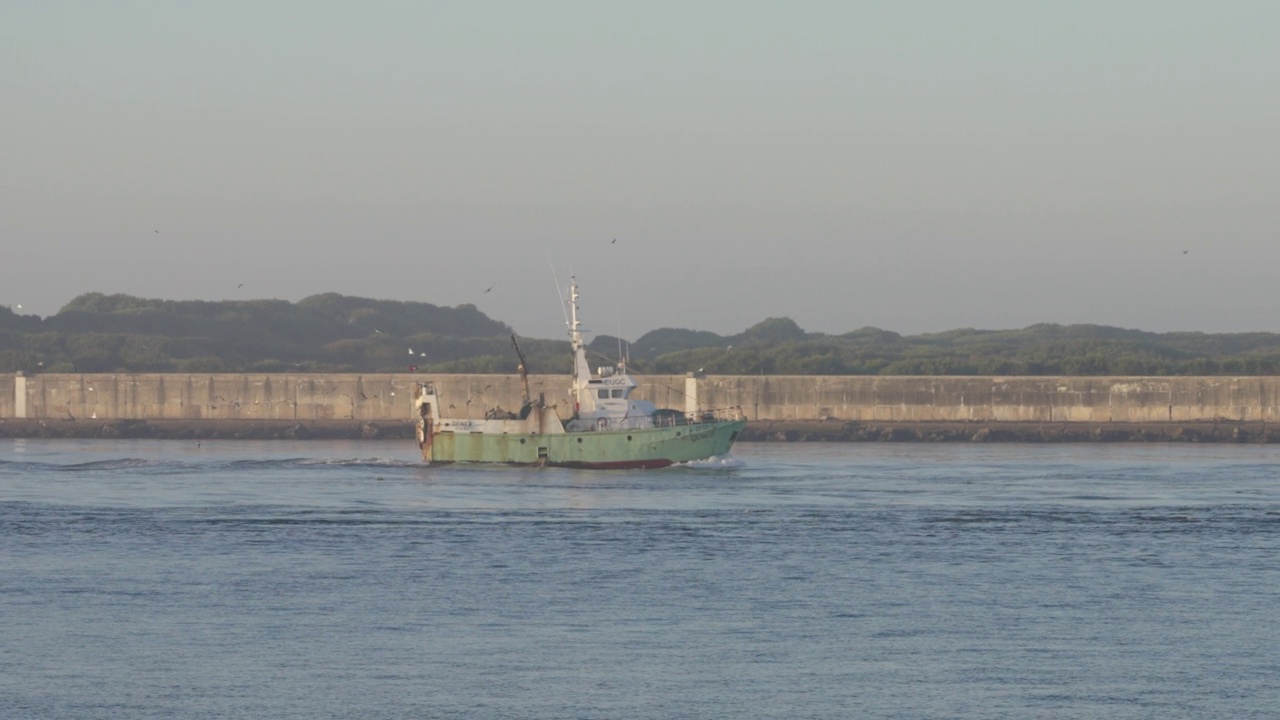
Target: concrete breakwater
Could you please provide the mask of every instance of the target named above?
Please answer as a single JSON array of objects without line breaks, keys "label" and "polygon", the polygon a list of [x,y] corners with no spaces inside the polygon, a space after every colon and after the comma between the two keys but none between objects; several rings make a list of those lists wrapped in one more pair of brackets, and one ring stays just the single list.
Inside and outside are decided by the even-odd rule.
[{"label": "concrete breakwater", "polygon": [[[1280,424],[1257,422],[1173,423],[1083,423],[989,422],[836,422],[835,421],[749,421],[739,440],[750,442],[1010,442],[1039,443],[1082,442],[1280,443]],[[412,442],[414,434],[413,422],[367,422],[347,420],[324,420],[297,422],[284,420],[80,420],[0,419],[0,438],[163,439],[207,440],[228,439],[263,440],[394,440]]]},{"label": "concrete breakwater", "polygon": [[[751,421],[742,439],[795,440],[1176,440],[1280,442],[1271,425],[1280,428],[1280,377],[1106,377],[644,376],[635,397],[678,409],[734,409]],[[436,383],[447,416],[480,418],[489,408],[517,409],[523,393],[516,375],[205,374],[44,374],[34,376],[0,375],[0,435],[29,434],[62,435],[100,431],[117,436],[184,437],[253,437],[300,436],[387,437],[403,433],[412,420],[411,400],[414,383],[429,379]],[[567,375],[535,375],[529,377],[531,392],[569,411]]]}]

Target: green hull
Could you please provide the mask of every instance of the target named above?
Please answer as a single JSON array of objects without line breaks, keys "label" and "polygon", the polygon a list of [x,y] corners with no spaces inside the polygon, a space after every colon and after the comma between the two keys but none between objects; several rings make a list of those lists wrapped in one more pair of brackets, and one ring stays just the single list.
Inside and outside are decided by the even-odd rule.
[{"label": "green hull", "polygon": [[541,434],[437,432],[430,437],[429,460],[440,463],[497,463],[595,468],[651,468],[726,455],[746,422],[737,420],[632,430]]}]

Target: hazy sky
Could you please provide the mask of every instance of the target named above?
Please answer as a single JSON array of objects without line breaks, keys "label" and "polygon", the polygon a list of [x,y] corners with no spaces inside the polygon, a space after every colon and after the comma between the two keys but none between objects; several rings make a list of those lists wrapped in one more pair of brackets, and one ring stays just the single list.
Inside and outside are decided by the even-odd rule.
[{"label": "hazy sky", "polygon": [[88,290],[169,299],[296,299],[322,292],[477,307],[531,337],[561,337],[563,323],[552,272],[578,275],[588,327],[631,338],[662,326],[737,333],[766,317],[789,316],[807,330],[836,333],[871,325],[910,334],[963,327],[1014,328],[1038,322],[1095,323],[1153,330],[1280,331],[1280,4],[1271,1],[879,2],[361,2],[41,2],[0,2],[0,303],[46,316]]}]

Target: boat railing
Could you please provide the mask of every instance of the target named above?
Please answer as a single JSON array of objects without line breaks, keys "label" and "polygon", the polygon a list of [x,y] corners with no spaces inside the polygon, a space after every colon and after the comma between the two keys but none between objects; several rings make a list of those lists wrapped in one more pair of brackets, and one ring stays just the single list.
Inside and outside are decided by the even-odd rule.
[{"label": "boat railing", "polygon": [[702,423],[732,421],[743,420],[745,416],[740,406],[734,406],[725,408],[716,408],[701,410],[698,413],[687,415],[693,424]]},{"label": "boat railing", "polygon": [[745,417],[740,407],[704,409],[694,413],[674,413],[655,416],[655,426],[662,427],[669,427],[690,425],[739,420]]},{"label": "boat railing", "polygon": [[694,425],[746,419],[740,407],[702,410],[696,413],[687,413],[675,411],[660,411],[651,417],[581,419],[573,421],[567,426],[571,432],[615,432],[624,430],[635,429],[690,426]]}]

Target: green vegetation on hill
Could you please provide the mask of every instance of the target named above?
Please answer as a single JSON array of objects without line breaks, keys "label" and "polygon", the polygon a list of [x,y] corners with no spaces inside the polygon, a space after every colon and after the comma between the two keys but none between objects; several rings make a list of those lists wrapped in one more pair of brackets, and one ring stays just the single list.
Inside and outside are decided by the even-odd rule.
[{"label": "green vegetation on hill", "polygon": [[[509,326],[486,316],[474,306],[440,307],[426,303],[373,300],[326,293],[297,301],[169,301],[90,293],[77,297],[51,317],[22,316],[0,307],[0,372],[404,372],[413,367],[422,372],[510,373],[516,368]],[[909,337],[876,328],[863,328],[838,335],[806,332],[789,318],[770,318],[736,335],[668,328],[653,331],[624,346],[632,367],[644,373],[678,374],[699,370],[714,374],[837,375],[1259,375],[1280,373],[1280,333],[1155,333],[1092,325],[1035,325],[1019,330],[990,331],[965,329]],[[569,345],[563,340],[520,339],[531,372],[564,373],[569,369]],[[595,365],[615,360],[620,340],[600,335],[590,345]]]},{"label": "green vegetation on hill", "polygon": [[1280,333],[1211,334],[1199,333],[1156,333],[1102,326],[1038,324],[1019,330],[994,331],[965,329],[907,337],[877,328],[864,328],[838,335],[805,332],[788,318],[772,318],[737,335],[725,336],[674,329],[659,329],[642,336],[629,347],[633,364],[651,373],[680,373],[697,369],[716,374],[835,375],[1259,375],[1280,373]]},{"label": "green vegetation on hill", "polygon": [[[424,303],[383,301],[329,294],[311,296],[297,303],[275,300],[235,301],[167,301],[94,293],[78,296],[52,317],[19,316],[0,308],[0,371],[53,372],[265,372],[297,371],[402,372],[412,367],[442,371],[487,367],[496,372],[514,369],[509,326],[487,317],[471,304],[448,308]],[[529,340],[521,346],[532,361],[563,364],[568,344]]]}]

